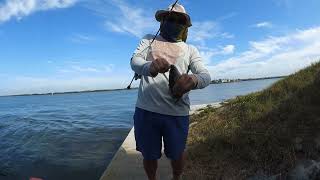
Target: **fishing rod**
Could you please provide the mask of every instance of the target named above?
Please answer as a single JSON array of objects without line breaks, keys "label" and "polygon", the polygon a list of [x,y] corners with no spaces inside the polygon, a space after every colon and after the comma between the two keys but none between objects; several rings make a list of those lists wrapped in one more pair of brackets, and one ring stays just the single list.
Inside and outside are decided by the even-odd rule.
[{"label": "fishing rod", "polygon": [[[130,83],[127,87],[127,89],[131,89],[131,86],[133,82],[133,80],[136,80],[140,78],[142,76],[137,74],[138,73],[135,73]],[[156,34],[147,48],[145,48],[142,52],[148,48],[150,48],[153,43],[154,42],[156,38],[159,34],[161,30],[161,28],[160,26]],[[169,17],[177,3],[178,3],[179,0],[176,0],[172,6],[169,12],[169,15],[164,17],[166,19],[168,17]],[[169,81],[169,80],[165,74],[163,74],[165,78]],[[162,21],[164,21],[163,19]],[[132,61],[132,58],[131,59]]]}]

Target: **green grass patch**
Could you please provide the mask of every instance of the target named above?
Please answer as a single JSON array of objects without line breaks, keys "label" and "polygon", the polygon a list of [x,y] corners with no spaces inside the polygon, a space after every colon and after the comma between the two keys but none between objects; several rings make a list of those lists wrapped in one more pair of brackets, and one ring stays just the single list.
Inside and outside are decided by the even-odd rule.
[{"label": "green grass patch", "polygon": [[320,156],[319,150],[316,149],[314,139],[320,136],[320,63],[316,63],[311,66],[275,83],[274,85],[262,91],[244,96],[240,96],[224,103],[222,107],[218,108],[209,107],[203,110],[198,114],[191,117],[191,122],[198,122],[190,128],[188,140],[188,148],[187,152],[188,156],[184,179],[245,179],[255,174],[258,170],[262,170],[267,174],[272,175],[281,173],[284,179],[288,170],[294,166],[297,160],[294,140],[297,138],[302,138],[302,152],[306,158],[318,160]]}]

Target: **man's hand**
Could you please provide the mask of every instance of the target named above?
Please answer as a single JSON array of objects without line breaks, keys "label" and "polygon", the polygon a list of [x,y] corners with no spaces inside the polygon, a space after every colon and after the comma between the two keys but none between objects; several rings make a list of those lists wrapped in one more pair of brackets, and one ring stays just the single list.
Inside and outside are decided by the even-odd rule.
[{"label": "man's hand", "polygon": [[181,98],[183,95],[184,94],[188,92],[197,86],[198,81],[196,76],[194,75],[183,74],[177,81],[172,89],[173,96],[177,98]]},{"label": "man's hand", "polygon": [[150,66],[150,73],[153,77],[157,76],[158,73],[164,73],[168,71],[169,71],[170,68],[170,64],[167,62],[168,61],[162,58],[158,58],[158,59],[153,60]]}]

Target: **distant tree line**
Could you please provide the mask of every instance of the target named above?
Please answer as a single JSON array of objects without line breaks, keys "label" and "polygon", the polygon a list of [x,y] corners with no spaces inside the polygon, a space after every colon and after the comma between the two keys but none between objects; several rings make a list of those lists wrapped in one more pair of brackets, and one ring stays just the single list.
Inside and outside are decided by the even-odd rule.
[{"label": "distant tree line", "polygon": [[240,79],[220,79],[212,80],[211,83],[212,84],[230,83],[236,82],[247,81],[260,80],[273,79],[284,78],[288,76],[274,76],[272,77],[268,77],[256,78]]}]

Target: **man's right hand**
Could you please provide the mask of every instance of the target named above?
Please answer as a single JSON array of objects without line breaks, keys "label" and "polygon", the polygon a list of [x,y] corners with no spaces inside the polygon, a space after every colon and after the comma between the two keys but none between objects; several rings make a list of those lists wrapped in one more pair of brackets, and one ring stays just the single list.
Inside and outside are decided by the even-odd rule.
[{"label": "man's right hand", "polygon": [[153,77],[157,76],[158,73],[164,73],[168,71],[169,71],[170,67],[170,65],[167,60],[166,60],[162,58],[158,58],[158,59],[153,60],[150,66],[150,70],[149,68],[150,73],[152,76]]}]

